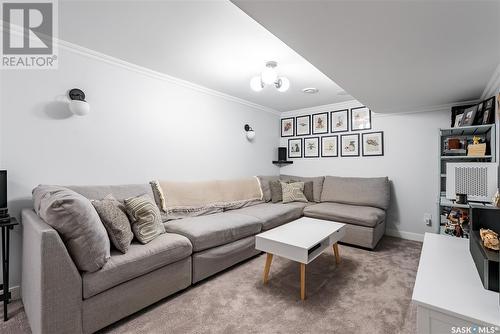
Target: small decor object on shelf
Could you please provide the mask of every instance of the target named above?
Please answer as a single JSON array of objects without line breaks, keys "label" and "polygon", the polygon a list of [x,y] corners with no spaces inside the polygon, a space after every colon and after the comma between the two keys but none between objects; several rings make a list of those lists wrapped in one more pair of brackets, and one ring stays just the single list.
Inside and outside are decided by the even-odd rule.
[{"label": "small decor object on shelf", "polygon": [[485,156],[486,154],[486,147],[487,149],[486,143],[481,143],[481,138],[477,136],[473,136],[473,143],[468,145],[467,150],[468,148],[467,156]]},{"label": "small decor object on shelf", "polygon": [[359,134],[348,134],[344,135],[341,135],[341,156],[344,157],[359,156]]},{"label": "small decor object on shelf", "polygon": [[463,112],[462,114],[456,115],[455,120],[453,126],[454,127],[459,127],[462,119],[463,117]]},{"label": "small decor object on shelf", "polygon": [[476,105],[473,106],[468,108],[464,110],[463,116],[461,120],[460,125],[461,127],[465,126],[469,126],[473,125],[476,117],[477,111],[478,106]]},{"label": "small decor object on shelf", "polygon": [[304,157],[306,158],[319,157],[319,137],[312,137],[308,138],[304,138]]},{"label": "small decor object on shelf", "polygon": [[357,108],[352,108],[351,111],[351,130],[354,131],[367,130],[372,128],[371,123],[371,112],[369,108],[365,107],[359,107]]},{"label": "small decor object on shelf", "polygon": [[495,206],[500,208],[500,192],[498,188],[492,200],[492,204]]},{"label": "small decor object on shelf", "polygon": [[498,238],[498,233],[495,232],[490,229],[486,229],[482,228],[480,230],[480,236],[484,246],[486,248],[496,251],[500,250],[500,242]]},{"label": "small decor object on shelf", "polygon": [[309,115],[304,115],[306,116],[302,116],[296,117],[296,135],[299,136],[310,135],[311,133],[310,126],[311,116]]},{"label": "small decor object on shelf", "polygon": [[459,204],[467,204],[467,194],[456,194],[456,203]]},{"label": "small decor object on shelf", "polygon": [[317,134],[328,133],[328,114],[329,113],[325,112],[323,113],[313,114],[312,116],[312,120],[313,124],[312,131],[313,134]]},{"label": "small decor object on shelf", "polygon": [[446,222],[442,223],[443,230],[444,234],[445,234],[457,237],[465,238],[469,238],[470,229],[469,222],[469,217],[468,210],[457,208],[452,208],[448,214],[446,218]]},{"label": "small decor object on shelf", "polygon": [[330,116],[331,130],[332,133],[339,132],[344,132],[348,131],[349,127],[348,109],[344,109],[346,110],[342,110],[334,111],[330,112]]},{"label": "small decor object on shelf", "polygon": [[287,118],[281,119],[281,137],[290,137],[294,136],[294,132],[295,128],[294,123],[294,119],[293,117],[291,118]]},{"label": "small decor object on shelf", "polygon": [[336,136],[325,136],[321,137],[321,156],[324,157],[338,157],[338,136],[334,135]]},{"label": "small decor object on shelf", "polygon": [[384,150],[383,131],[378,132],[364,133],[362,135],[362,156],[384,156]]},{"label": "small decor object on shelf", "polygon": [[301,158],[302,156],[302,139],[298,138],[296,139],[289,139],[288,142],[288,157],[291,158]]}]

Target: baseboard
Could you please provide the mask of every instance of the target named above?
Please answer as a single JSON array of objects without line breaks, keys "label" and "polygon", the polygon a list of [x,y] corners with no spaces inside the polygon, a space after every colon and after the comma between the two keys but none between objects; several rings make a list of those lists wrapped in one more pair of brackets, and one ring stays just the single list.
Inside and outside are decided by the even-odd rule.
[{"label": "baseboard", "polygon": [[424,234],[415,233],[411,232],[400,231],[392,229],[386,229],[385,234],[386,235],[400,238],[410,240],[423,242],[424,236]]},{"label": "baseboard", "polygon": [[[9,288],[9,291],[11,295],[11,300],[17,300],[21,298],[20,289],[21,291],[20,286],[14,286]],[[3,293],[3,290],[1,290],[0,293]]]}]

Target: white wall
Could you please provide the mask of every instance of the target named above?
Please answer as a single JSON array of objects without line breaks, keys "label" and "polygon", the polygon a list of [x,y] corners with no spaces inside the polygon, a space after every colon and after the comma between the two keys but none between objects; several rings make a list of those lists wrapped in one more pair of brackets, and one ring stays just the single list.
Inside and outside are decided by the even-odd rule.
[{"label": "white wall", "polygon": [[[372,130],[366,131],[384,131],[384,156],[378,157],[340,157],[328,158],[308,158],[294,159],[293,165],[282,168],[280,173],[312,176],[317,175],[357,176],[363,177],[388,176],[392,182],[392,202],[388,214],[387,233],[408,238],[418,239],[427,231],[436,231],[438,226],[437,207],[437,197],[439,179],[438,166],[438,128],[450,126],[450,108],[444,110],[399,114],[372,114]],[[292,116],[344,109],[361,106],[356,100],[350,102],[284,113],[282,117]],[[425,226],[423,217],[425,212],[432,215],[433,226],[429,227]],[[281,146],[287,146],[287,138],[281,138]]]},{"label": "white wall", "polygon": [[[13,70],[0,72],[0,82],[2,86],[0,142],[1,167],[8,170],[9,210],[16,216],[22,207],[31,207],[31,191],[37,184],[108,184],[145,183],[153,179],[195,180],[199,179],[228,178],[261,174],[277,174],[278,170],[271,162],[276,156],[276,148],[279,141],[279,116],[226,97],[211,94],[174,83],[169,79],[100,55],[92,55],[60,47],[58,70]],[[74,86],[83,89],[91,106],[90,114],[85,117],[70,116],[64,96]],[[13,234],[11,286],[20,283],[21,233],[19,227]],[[243,128],[246,122],[257,131],[253,142],[247,141]]]}]

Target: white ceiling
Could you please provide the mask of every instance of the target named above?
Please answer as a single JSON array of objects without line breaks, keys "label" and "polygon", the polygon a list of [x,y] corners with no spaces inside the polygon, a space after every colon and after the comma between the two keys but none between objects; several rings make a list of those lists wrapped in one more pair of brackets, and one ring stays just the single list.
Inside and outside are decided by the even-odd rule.
[{"label": "white ceiling", "polygon": [[[59,1],[59,35],[61,39],[157,71],[280,111],[284,111],[351,100],[352,96],[338,95],[342,89],[298,54],[269,32],[229,1]],[[268,60],[278,61],[278,73],[290,78],[291,86],[288,92],[280,93],[270,86],[260,92],[253,92],[249,86],[250,79],[261,71]],[[313,86],[321,90],[318,94],[308,95],[301,92],[302,88]]]},{"label": "white ceiling", "polygon": [[500,61],[500,1],[336,1],[258,1],[232,0],[235,4],[345,89],[356,98],[377,112],[401,112],[419,108],[475,99],[479,98]]}]

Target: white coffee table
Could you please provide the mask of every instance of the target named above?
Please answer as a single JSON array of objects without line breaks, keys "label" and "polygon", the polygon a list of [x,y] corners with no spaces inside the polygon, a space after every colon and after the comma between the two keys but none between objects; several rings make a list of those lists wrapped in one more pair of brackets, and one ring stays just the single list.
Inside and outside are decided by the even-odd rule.
[{"label": "white coffee table", "polygon": [[317,257],[326,249],[332,246],[335,255],[336,263],[340,264],[340,256],[338,248],[338,243],[345,235],[345,224],[313,218],[303,217],[296,220],[268,231],[256,235],[255,245],[256,249],[267,253],[264,274],[264,284],[268,283],[268,278],[273,255],[280,256],[300,263],[300,283],[301,287],[300,296],[303,301],[306,295],[305,290],[305,269],[307,264],[311,262]]}]

